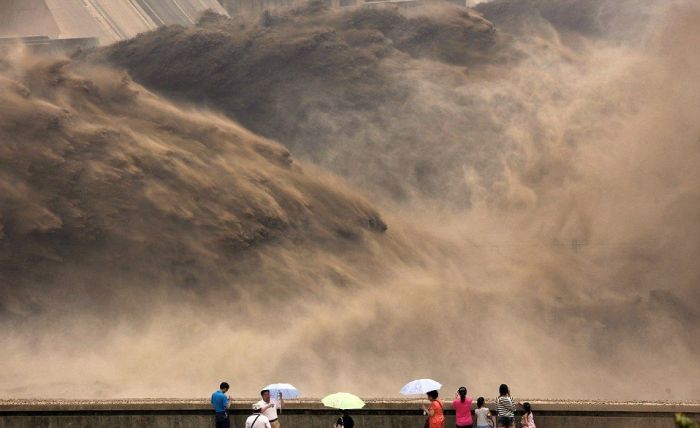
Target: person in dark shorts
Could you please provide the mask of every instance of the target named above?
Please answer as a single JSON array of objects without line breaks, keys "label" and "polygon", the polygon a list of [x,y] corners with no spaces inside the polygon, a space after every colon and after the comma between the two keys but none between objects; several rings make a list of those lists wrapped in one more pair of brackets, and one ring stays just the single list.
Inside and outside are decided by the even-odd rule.
[{"label": "person in dark shorts", "polygon": [[499,388],[499,396],[496,401],[498,417],[497,418],[497,423],[498,427],[511,428],[515,428],[515,410],[516,412],[515,402],[511,396],[508,386],[505,384],[501,384]]},{"label": "person in dark shorts", "polygon": [[230,387],[227,382],[222,382],[220,385],[220,389],[214,392],[211,397],[211,403],[215,412],[215,428],[230,428],[230,422],[227,410],[231,403],[230,397],[226,395]]}]

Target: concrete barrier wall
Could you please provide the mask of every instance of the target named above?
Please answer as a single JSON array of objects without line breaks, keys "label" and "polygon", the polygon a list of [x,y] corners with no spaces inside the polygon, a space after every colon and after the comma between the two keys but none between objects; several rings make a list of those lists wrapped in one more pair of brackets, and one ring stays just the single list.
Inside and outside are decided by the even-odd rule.
[{"label": "concrete barrier wall", "polygon": [[[213,417],[209,415],[117,415],[113,414],[101,415],[97,414],[89,415],[85,415],[17,416],[0,416],[0,428],[23,428],[46,427],[56,428],[69,427],[99,427],[112,428],[123,427],[144,428],[148,427],[159,428],[189,427],[196,428],[213,427]],[[675,427],[671,414],[665,415],[622,416],[546,415],[536,415],[535,418],[538,428],[638,428],[642,427],[655,428],[671,428]],[[423,426],[424,420],[423,416],[387,415],[353,415],[357,428],[418,428]],[[336,415],[288,415],[280,419],[284,428],[331,428],[336,420]],[[245,416],[235,414],[232,418],[232,427],[244,428]],[[449,418],[445,427],[454,427],[454,418]]]},{"label": "concrete barrier wall", "polygon": [[[21,402],[0,402],[0,428],[13,428],[48,427],[52,428],[79,427],[188,428],[213,427],[213,417],[206,401],[186,400],[157,401],[139,402],[129,401],[117,402],[63,402],[59,405],[27,401]],[[674,427],[673,414],[680,411],[700,420],[700,404],[647,403],[629,404],[602,404],[598,403],[578,404],[548,402],[543,404],[532,401],[538,428],[603,428],[607,427],[624,428],[640,427],[659,428]],[[421,428],[425,419],[420,410],[420,402],[390,401],[368,403],[367,408],[351,412],[358,428]],[[314,402],[301,403],[290,403],[281,416],[283,428],[331,428],[339,415],[335,410],[325,408]],[[243,428],[245,419],[250,413],[250,400],[235,403],[231,411],[232,427]],[[448,411],[446,428],[454,427],[454,417],[452,411]]]}]

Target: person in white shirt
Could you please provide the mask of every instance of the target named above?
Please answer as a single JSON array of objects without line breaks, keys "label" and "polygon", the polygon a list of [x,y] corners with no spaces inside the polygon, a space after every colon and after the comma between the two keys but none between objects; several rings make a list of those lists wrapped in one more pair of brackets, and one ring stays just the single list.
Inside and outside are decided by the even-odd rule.
[{"label": "person in white shirt", "polygon": [[477,402],[477,407],[474,412],[476,419],[476,428],[492,428],[496,426],[496,421],[491,413],[489,408],[484,406],[485,401],[483,397],[478,397]]},{"label": "person in white shirt", "polygon": [[261,407],[261,414],[267,417],[272,427],[273,428],[281,428],[278,413],[279,408],[284,404],[281,393],[278,398],[279,406],[270,400],[270,390],[262,390],[260,393],[262,398],[258,403]]},{"label": "person in white shirt", "polygon": [[245,428],[271,428],[271,425],[267,417],[261,414],[261,410],[263,406],[259,402],[254,404],[253,405],[253,414],[247,418],[245,424]]}]

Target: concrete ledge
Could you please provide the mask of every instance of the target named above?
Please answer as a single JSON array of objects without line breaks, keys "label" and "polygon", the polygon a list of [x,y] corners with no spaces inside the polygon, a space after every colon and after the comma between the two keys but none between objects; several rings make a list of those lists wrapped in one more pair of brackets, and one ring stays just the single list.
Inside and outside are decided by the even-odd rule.
[{"label": "concrete ledge", "polygon": [[[39,426],[49,426],[53,428],[72,427],[126,427],[141,428],[190,427],[195,428],[212,426],[213,418],[210,406],[207,399],[125,399],[121,400],[0,400],[0,428],[29,428]],[[527,399],[532,404],[538,428],[636,428],[640,427],[657,428],[674,428],[673,415],[678,412],[683,412],[696,419],[700,419],[700,402],[626,402],[545,400]],[[422,426],[425,419],[421,409],[422,400],[408,400],[366,399],[366,408],[351,411],[357,428],[406,428]],[[332,425],[338,415],[338,411],[324,407],[318,399],[287,401],[281,417],[285,428],[326,428]],[[243,427],[245,419],[251,412],[250,406],[256,399],[236,399],[230,412],[233,427]],[[454,412],[447,408],[447,427],[454,426]],[[493,410],[493,401],[488,404]]]},{"label": "concrete ledge", "polygon": [[[183,411],[198,410],[211,411],[208,399],[122,399],[100,400],[24,399],[0,399],[0,413],[11,411],[28,411],[32,412],[53,411],[137,411],[145,410],[162,411],[178,410]],[[656,413],[700,413],[700,402],[673,402],[669,401],[647,402],[626,402],[583,400],[552,400],[522,399],[516,398],[520,401],[529,401],[538,412],[617,412]],[[413,411],[419,408],[426,400],[392,399],[365,399],[366,407],[357,412],[392,411]],[[334,410],[323,406],[319,399],[309,399],[300,400],[286,400],[284,410],[293,413],[312,411]],[[252,403],[258,400],[257,398],[233,399],[232,411],[249,411]],[[487,407],[495,408],[493,401],[487,401]]]}]

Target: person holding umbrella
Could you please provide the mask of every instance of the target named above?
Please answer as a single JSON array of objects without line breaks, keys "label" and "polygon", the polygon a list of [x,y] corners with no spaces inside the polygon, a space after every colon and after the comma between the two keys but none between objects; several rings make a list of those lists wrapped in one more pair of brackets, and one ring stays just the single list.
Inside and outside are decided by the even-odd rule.
[{"label": "person holding umbrella", "polygon": [[[278,412],[277,407],[274,402],[270,401],[270,389],[263,389],[260,393],[262,399],[256,403],[260,406],[261,414],[265,416],[269,422],[272,428],[279,428],[281,427],[278,416]],[[281,392],[278,397],[280,408],[283,404],[283,400]]]},{"label": "person holding umbrella", "polygon": [[426,394],[430,400],[430,406],[428,407],[423,406],[424,412],[429,415],[429,417],[425,424],[425,428],[443,428],[445,423],[443,408],[442,402],[437,399],[438,395],[438,391],[442,386],[440,383],[432,379],[423,378],[412,381],[403,386],[399,392],[403,395],[419,395]]},{"label": "person holding umbrella", "polygon": [[335,428],[354,428],[354,421],[350,415],[349,414],[347,410],[341,410],[341,412],[342,416],[336,421]]},{"label": "person holding umbrella", "polygon": [[426,394],[430,401],[430,406],[428,407],[423,406],[423,410],[427,413],[428,419],[426,422],[426,428],[444,428],[445,424],[445,420],[442,402],[438,398],[438,390],[434,390],[426,393]]},{"label": "person holding umbrella", "polygon": [[270,397],[272,397],[272,403],[274,404],[275,408],[274,412],[269,409],[266,409],[268,418],[275,416],[277,416],[270,421],[273,428],[277,428],[281,426],[280,421],[285,399],[297,399],[300,395],[300,391],[290,383],[273,383],[262,388],[261,393],[263,406],[266,406],[270,404]]},{"label": "person holding umbrella", "polygon": [[359,409],[365,407],[365,402],[358,397],[350,393],[338,392],[327,396],[322,399],[323,406],[341,409],[342,417],[337,420],[335,426],[337,428],[341,427],[346,428],[354,428],[354,422],[348,413],[348,409]]}]

